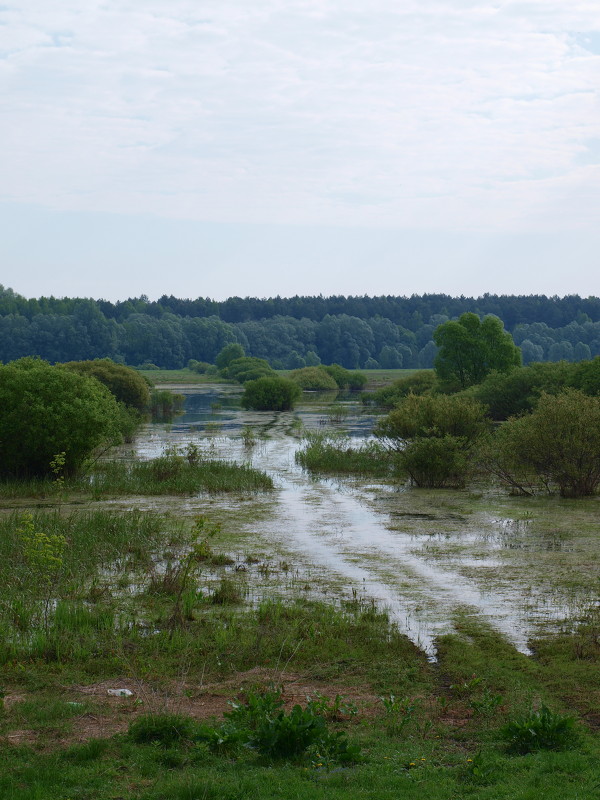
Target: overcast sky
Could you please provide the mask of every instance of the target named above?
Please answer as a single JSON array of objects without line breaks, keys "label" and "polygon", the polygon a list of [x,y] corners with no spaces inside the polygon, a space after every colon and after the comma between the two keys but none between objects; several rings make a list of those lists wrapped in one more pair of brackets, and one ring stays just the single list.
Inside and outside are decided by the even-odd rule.
[{"label": "overcast sky", "polygon": [[119,299],[142,294],[224,298],[230,295],[484,293],[600,294],[600,3],[595,0],[255,0],[10,0],[0,7],[0,225],[1,284],[27,296],[74,295]]}]

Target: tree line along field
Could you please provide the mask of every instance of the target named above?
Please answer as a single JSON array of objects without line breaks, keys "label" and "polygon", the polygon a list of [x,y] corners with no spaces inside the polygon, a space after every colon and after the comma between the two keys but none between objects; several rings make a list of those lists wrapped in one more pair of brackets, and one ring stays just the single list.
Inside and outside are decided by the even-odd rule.
[{"label": "tree line along field", "polygon": [[433,335],[437,326],[466,312],[499,317],[521,350],[523,362],[586,360],[600,354],[600,302],[599,298],[485,295],[478,298],[454,298],[443,294],[407,297],[305,297],[260,299],[232,297],[222,303],[206,299],[188,300],[164,296],[153,302],[143,296],[122,302],[73,298],[51,298],[26,299],[5,288],[0,289],[0,360],[6,362],[31,354],[55,362],[109,357],[120,362],[137,366],[145,364],[164,369],[183,369],[190,359],[211,364],[226,343],[238,342],[249,356],[267,359],[275,369],[292,369],[324,363],[338,363],[349,369],[432,368],[437,350]]}]

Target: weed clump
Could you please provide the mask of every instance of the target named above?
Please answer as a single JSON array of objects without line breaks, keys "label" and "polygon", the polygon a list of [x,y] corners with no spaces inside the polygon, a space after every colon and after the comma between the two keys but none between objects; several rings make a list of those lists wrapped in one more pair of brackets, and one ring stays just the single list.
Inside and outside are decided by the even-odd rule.
[{"label": "weed clump", "polygon": [[564,750],[576,746],[579,742],[580,737],[576,725],[575,718],[552,711],[543,703],[538,711],[530,710],[527,714],[509,721],[500,731],[501,737],[505,740],[509,752],[521,755],[541,750]]},{"label": "weed clump", "polygon": [[329,732],[325,716],[329,708],[320,701],[309,701],[304,708],[296,704],[289,713],[285,713],[281,691],[268,691],[263,693],[249,692],[245,703],[231,702],[232,710],[225,714],[226,722],[221,731],[221,745],[228,741],[246,745],[262,755],[275,759],[298,759],[304,756],[316,757],[339,763],[352,763],[360,760],[360,747],[349,742],[344,732]]}]

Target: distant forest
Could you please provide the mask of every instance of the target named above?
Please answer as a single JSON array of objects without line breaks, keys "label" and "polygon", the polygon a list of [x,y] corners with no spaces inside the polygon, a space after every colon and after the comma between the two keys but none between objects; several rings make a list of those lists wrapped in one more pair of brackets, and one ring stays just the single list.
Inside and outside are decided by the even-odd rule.
[{"label": "distant forest", "polygon": [[307,365],[338,363],[347,368],[431,368],[437,350],[431,336],[438,325],[467,311],[498,316],[522,350],[524,364],[536,361],[579,361],[600,355],[600,298],[493,295],[471,298],[435,294],[406,297],[301,296],[263,299],[233,297],[221,302],[203,298],[194,300],[163,296],[155,302],[144,296],[114,303],[104,300],[44,297],[29,300],[0,285],[0,360],[6,362],[29,354],[54,362],[108,357],[133,366],[151,363],[161,368],[182,368],[192,359],[212,363],[225,344],[239,341],[248,355],[267,359],[273,367],[291,369]]}]

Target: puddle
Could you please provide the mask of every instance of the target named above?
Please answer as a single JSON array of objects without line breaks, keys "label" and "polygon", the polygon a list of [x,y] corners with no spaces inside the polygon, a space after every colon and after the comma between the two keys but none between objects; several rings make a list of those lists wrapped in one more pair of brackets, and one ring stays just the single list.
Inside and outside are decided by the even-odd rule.
[{"label": "puddle", "polygon": [[[488,501],[507,510],[505,516],[489,512],[486,499],[458,492],[407,490],[374,481],[318,479],[304,472],[295,463],[294,454],[301,445],[298,435],[300,427],[323,430],[328,410],[315,396],[293,413],[247,412],[238,407],[239,387],[185,389],[186,413],[167,426],[146,425],[133,446],[138,457],[149,458],[159,454],[168,446],[182,446],[193,440],[211,457],[236,460],[266,471],[273,477],[276,487],[275,496],[244,499],[244,514],[239,513],[240,498],[212,498],[208,509],[204,497],[184,500],[144,499],[144,506],[156,510],[170,504],[181,513],[220,512],[235,518],[236,535],[293,565],[292,573],[278,574],[283,591],[298,591],[298,587],[339,597],[375,600],[379,606],[387,608],[401,630],[433,658],[436,636],[453,630],[452,617],[457,609],[480,615],[523,652],[528,652],[527,640],[543,626],[556,626],[580,612],[590,576],[582,575],[578,583],[562,573],[571,570],[590,543],[585,537],[580,541],[567,531],[569,516],[562,506],[545,507],[538,501],[530,504],[534,511],[519,515],[513,511],[525,508],[521,499],[496,497]],[[325,427],[345,431],[358,442],[369,437],[374,419],[356,402],[346,401],[342,423]],[[250,425],[257,443],[252,447],[245,446],[240,434]],[[573,565],[555,559],[573,555]],[[588,569],[598,577],[597,562]],[[556,509],[562,509],[563,521],[556,518]],[[265,590],[273,581],[262,581]]]}]

